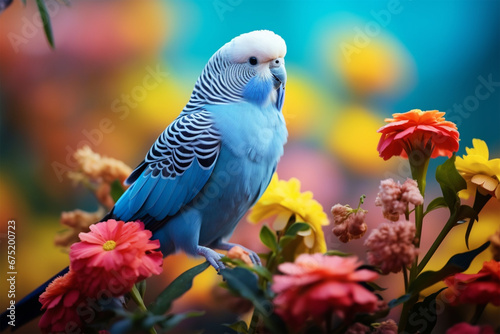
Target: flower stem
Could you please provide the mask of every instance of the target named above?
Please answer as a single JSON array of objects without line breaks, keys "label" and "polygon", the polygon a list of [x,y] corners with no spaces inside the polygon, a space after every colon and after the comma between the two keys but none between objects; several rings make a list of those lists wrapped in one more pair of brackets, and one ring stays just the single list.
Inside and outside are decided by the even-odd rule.
[{"label": "flower stem", "polygon": [[450,217],[441,231],[427,252],[422,260],[419,264],[417,268],[417,275],[423,270],[442,242],[450,231],[454,226],[456,222],[456,220],[455,215],[451,215]]},{"label": "flower stem", "polygon": [[476,325],[484,310],[485,309],[487,304],[478,304],[476,307],[474,314],[470,322],[472,325]]},{"label": "flower stem", "polygon": [[[140,310],[145,312],[148,311],[146,306],[145,305],[140,293],[136,286],[137,285],[134,285],[129,293],[129,294],[134,301],[138,306]],[[157,333],[154,327],[152,327],[149,329],[149,333],[151,334],[155,334]]]},{"label": "flower stem", "polygon": [[[425,198],[426,176],[430,159],[430,152],[428,155],[423,151],[414,151],[412,152],[407,152],[411,170],[412,178],[417,181],[418,187],[423,198]],[[415,216],[415,226],[416,230],[414,243],[416,248],[420,248],[420,242],[423,223],[424,204],[415,206],[414,214]],[[418,296],[414,296],[404,303],[399,325],[398,331],[403,332],[408,321],[409,313],[413,306],[418,300]],[[418,277],[418,255],[416,255],[410,270],[408,285],[409,285]]]},{"label": "flower stem", "polygon": [[257,333],[257,326],[259,322],[259,316],[258,312],[254,307],[254,309],[251,320],[250,325],[248,329],[248,334],[253,334]]},{"label": "flower stem", "polygon": [[409,284],[408,280],[408,276],[407,269],[404,265],[402,268],[402,269],[404,281],[405,291],[405,293],[408,293]]}]

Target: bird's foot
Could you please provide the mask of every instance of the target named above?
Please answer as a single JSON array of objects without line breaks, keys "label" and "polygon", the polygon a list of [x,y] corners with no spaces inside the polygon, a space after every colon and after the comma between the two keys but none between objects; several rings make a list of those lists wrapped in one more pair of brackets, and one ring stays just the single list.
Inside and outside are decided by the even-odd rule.
[{"label": "bird's foot", "polygon": [[218,271],[222,269],[225,269],[225,266],[221,259],[224,255],[220,254],[209,248],[201,246],[197,246],[197,254],[200,255],[204,256],[209,263]]}]

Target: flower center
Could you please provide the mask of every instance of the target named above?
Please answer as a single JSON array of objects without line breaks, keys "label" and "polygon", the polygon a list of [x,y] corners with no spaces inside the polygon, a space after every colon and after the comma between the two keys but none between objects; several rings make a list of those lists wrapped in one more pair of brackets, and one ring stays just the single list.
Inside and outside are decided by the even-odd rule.
[{"label": "flower center", "polygon": [[116,246],[116,242],[113,240],[109,240],[107,241],[103,244],[103,248],[105,251],[109,251],[114,249]]}]

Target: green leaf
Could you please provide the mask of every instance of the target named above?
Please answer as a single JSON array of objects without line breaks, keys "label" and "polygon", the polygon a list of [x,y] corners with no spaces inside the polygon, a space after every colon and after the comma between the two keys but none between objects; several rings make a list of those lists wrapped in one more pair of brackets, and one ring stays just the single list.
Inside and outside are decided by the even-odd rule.
[{"label": "green leaf", "polygon": [[144,297],[146,289],[146,280],[143,280],[135,284],[138,291],[141,297]]},{"label": "green leaf", "polygon": [[451,257],[447,263],[438,271],[427,271],[420,274],[410,285],[409,290],[412,295],[416,295],[421,291],[427,288],[451,275],[465,271],[470,265],[474,258],[489,246],[490,242],[488,241],[481,246],[473,250],[466,252],[457,254]]},{"label": "green leaf", "polygon": [[236,294],[251,301],[259,312],[266,314],[270,312],[266,307],[267,305],[264,293],[259,289],[257,276],[247,269],[239,267],[235,268],[230,268],[222,269],[220,273],[226,281],[228,288]]},{"label": "green leaf", "polygon": [[220,260],[224,263],[228,263],[231,264],[235,266],[241,267],[251,271],[266,279],[269,281],[273,280],[272,279],[272,275],[270,271],[265,267],[257,265],[251,266],[248,265],[243,261],[239,259],[233,259],[226,257],[224,257]]},{"label": "green leaf", "polygon": [[242,320],[241,320],[231,324],[225,324],[225,326],[232,329],[238,333],[241,334],[247,334],[248,332],[248,327],[246,322]]},{"label": "green leaf", "polygon": [[477,215],[475,210],[471,207],[467,205],[461,205],[458,210],[457,216],[456,219],[458,221],[464,220],[468,218],[473,219],[477,219]]},{"label": "green leaf", "polygon": [[329,250],[323,255],[331,256],[335,256],[346,257],[354,255],[351,253],[347,253],[336,250]]},{"label": "green leaf", "polygon": [[310,229],[310,225],[304,222],[296,222],[290,226],[286,231],[284,235],[287,236],[291,237],[295,237],[296,236],[298,232],[305,231],[309,229]]},{"label": "green leaf", "polygon": [[438,291],[428,296],[421,302],[414,304],[410,312],[407,325],[404,329],[404,333],[411,333],[430,334],[432,331],[437,321],[436,302],[436,298],[439,294],[442,291],[447,288],[443,288]]},{"label": "green leaf", "polygon": [[278,244],[276,238],[275,234],[271,231],[267,225],[263,225],[260,232],[260,239],[265,246],[266,246],[274,252],[276,252]]},{"label": "green leaf", "polygon": [[164,320],[153,323],[146,322],[145,324],[145,328],[150,328],[154,325],[157,324],[163,329],[168,330],[173,328],[183,321],[190,318],[202,316],[206,313],[202,311],[189,311],[191,312],[179,313],[167,316]]},{"label": "green leaf", "polygon": [[285,247],[297,237],[297,233],[301,231],[305,231],[309,229],[310,229],[310,225],[306,223],[302,222],[297,222],[290,225],[290,226],[285,232],[283,236],[280,238],[279,245],[282,249],[283,248]]},{"label": "green leaf", "polygon": [[442,197],[438,197],[431,201],[427,207],[426,210],[424,214],[424,216],[436,209],[444,207],[448,207],[447,206],[445,199]]},{"label": "green leaf", "polygon": [[111,183],[111,187],[110,194],[114,202],[116,203],[121,196],[122,196],[125,191],[121,183],[117,180],[115,180],[115,181]]},{"label": "green leaf", "polygon": [[371,291],[383,291],[387,290],[387,288],[383,288],[376,284],[377,283],[371,282],[364,282],[364,284],[365,284],[369,287]]},{"label": "green leaf", "polygon": [[476,194],[473,206],[473,209],[476,215],[475,216],[470,218],[467,228],[465,236],[465,240],[467,248],[469,248],[469,244],[468,242],[472,228],[474,224],[474,222],[478,220],[478,216],[480,212],[492,196],[488,194],[489,195],[483,195],[477,190],[476,189]]},{"label": "green leaf", "polygon": [[457,210],[460,204],[460,200],[457,193],[461,190],[466,189],[467,185],[465,180],[462,177],[457,170],[455,166],[455,161],[456,157],[454,153],[454,155],[446,161],[441,165],[437,167],[436,172],[436,179],[440,185],[446,205],[450,210],[451,213]]},{"label": "green leaf", "polygon": [[45,33],[47,39],[51,48],[54,48],[54,43],[53,36],[50,19],[50,16],[45,5],[45,4],[44,0],[36,0],[36,1],[38,8],[43,24],[43,26]]},{"label": "green leaf", "polygon": [[273,306],[271,300],[267,300],[265,293],[259,288],[257,277],[250,270],[239,267],[234,268],[227,268],[220,271],[220,273],[226,281],[228,287],[233,293],[251,301],[255,308],[255,310],[263,316],[263,320],[268,329],[273,333],[285,333],[284,326],[281,325],[281,320],[273,312]]},{"label": "green leaf", "polygon": [[152,313],[158,315],[163,314],[168,311],[173,301],[181,296],[191,288],[193,283],[194,278],[208,268],[210,265],[207,261],[190,269],[183,273],[179,276],[168,286],[162,291],[155,301],[148,308]]}]

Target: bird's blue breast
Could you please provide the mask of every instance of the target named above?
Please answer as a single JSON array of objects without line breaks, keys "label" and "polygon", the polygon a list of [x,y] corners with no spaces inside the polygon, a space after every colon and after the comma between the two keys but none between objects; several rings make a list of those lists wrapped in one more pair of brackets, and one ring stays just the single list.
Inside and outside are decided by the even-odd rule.
[{"label": "bird's blue breast", "polygon": [[202,201],[206,204],[198,206],[203,219],[200,235],[200,245],[207,245],[219,238],[229,236],[238,222],[249,208],[258,200],[268,185],[278,162],[283,153],[283,146],[286,142],[287,132],[283,116],[274,106],[270,105],[265,108],[259,108],[249,103],[238,103],[240,104],[209,106],[205,109],[213,114],[215,126],[221,134],[221,152],[216,166],[210,178],[199,197],[193,201],[193,205]]}]

